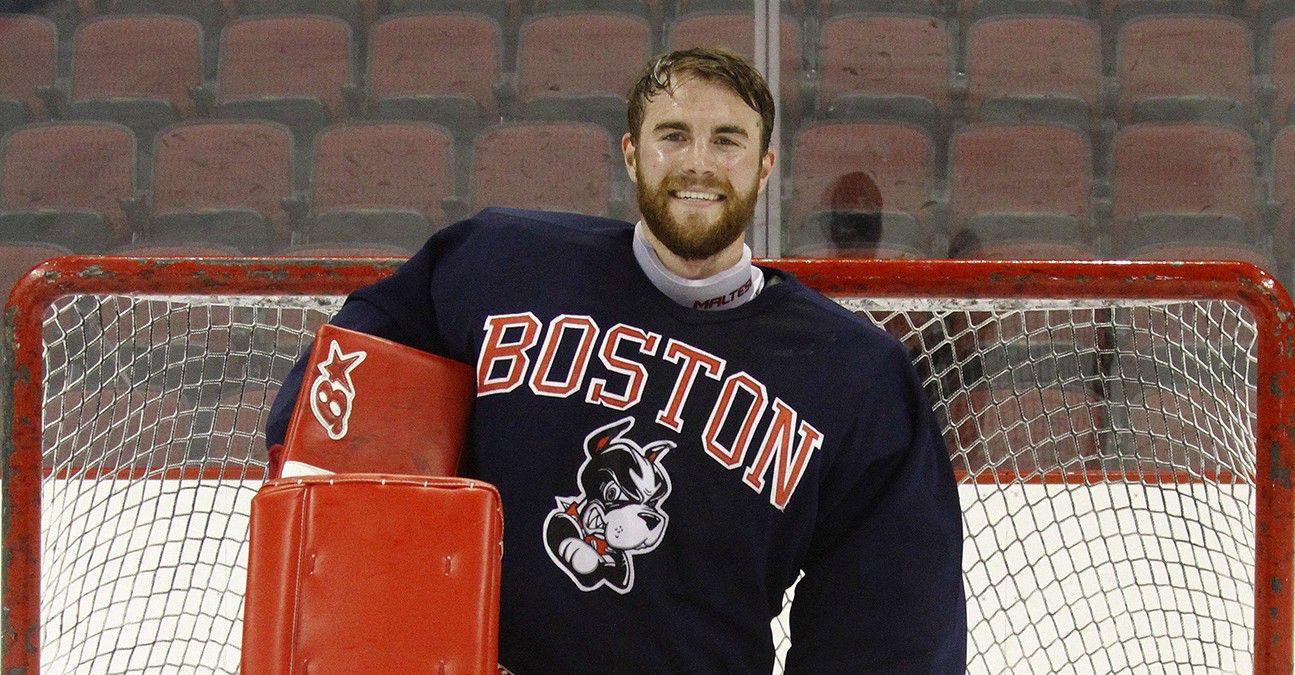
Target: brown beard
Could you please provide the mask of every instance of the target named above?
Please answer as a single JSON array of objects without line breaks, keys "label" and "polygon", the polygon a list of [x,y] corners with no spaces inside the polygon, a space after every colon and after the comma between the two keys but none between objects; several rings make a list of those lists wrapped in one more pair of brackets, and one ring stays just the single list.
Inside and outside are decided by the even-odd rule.
[{"label": "brown beard", "polygon": [[[698,185],[679,178],[667,178],[655,186],[649,185],[641,172],[641,163],[636,163],[636,190],[639,209],[648,230],[670,251],[684,260],[699,260],[713,257],[744,235],[746,229],[753,219],[759,188],[758,181],[745,192],[736,191],[729,182],[712,181]],[[670,191],[695,187],[722,192],[726,196],[718,222],[709,225],[698,223],[682,223],[669,212]]]}]

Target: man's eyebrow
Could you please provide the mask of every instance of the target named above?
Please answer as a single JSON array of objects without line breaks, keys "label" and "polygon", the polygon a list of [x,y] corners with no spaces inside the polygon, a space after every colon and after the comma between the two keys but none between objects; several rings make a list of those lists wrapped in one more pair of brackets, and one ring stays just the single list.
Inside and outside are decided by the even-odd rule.
[{"label": "man's eyebrow", "polygon": [[[713,128],[713,133],[718,134],[730,134],[745,137],[749,137],[748,133],[743,127],[736,125],[721,125]],[[654,131],[660,131],[670,129],[685,131],[690,131],[691,127],[686,123],[679,121],[665,121],[657,124],[654,128]]]}]

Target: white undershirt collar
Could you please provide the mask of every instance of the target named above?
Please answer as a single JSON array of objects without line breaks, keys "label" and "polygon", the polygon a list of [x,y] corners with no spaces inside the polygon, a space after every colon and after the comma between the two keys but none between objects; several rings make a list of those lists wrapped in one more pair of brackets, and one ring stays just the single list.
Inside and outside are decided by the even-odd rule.
[{"label": "white undershirt collar", "polygon": [[696,280],[684,278],[666,268],[648,240],[645,226],[641,220],[636,224],[633,242],[633,252],[638,263],[651,282],[664,294],[679,305],[697,310],[719,310],[737,307],[753,299],[764,286],[764,276],[762,270],[752,264],[752,254],[749,246],[744,244],[742,258],[733,266],[712,276]]}]

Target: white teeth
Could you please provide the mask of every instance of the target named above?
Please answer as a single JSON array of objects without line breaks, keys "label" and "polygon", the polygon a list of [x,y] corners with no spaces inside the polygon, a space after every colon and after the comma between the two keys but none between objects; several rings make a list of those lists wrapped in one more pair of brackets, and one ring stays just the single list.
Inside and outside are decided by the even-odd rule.
[{"label": "white teeth", "polygon": [[710,193],[687,191],[680,191],[676,193],[678,197],[688,199],[695,199],[711,201],[717,201],[720,199],[720,195]]}]

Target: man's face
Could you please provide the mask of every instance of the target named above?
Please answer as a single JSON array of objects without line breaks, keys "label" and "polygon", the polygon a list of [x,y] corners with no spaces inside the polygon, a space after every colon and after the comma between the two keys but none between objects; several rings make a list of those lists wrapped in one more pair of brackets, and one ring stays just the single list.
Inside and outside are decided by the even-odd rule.
[{"label": "man's face", "polygon": [[628,133],[622,138],[622,148],[629,176],[635,182],[640,211],[650,232],[675,255],[687,260],[699,260],[715,256],[740,238],[752,220],[758,195],[768,179],[774,160],[773,152],[760,153],[760,116],[736,94],[722,85],[684,75],[670,90],[659,93],[647,102],[637,146]]}]

